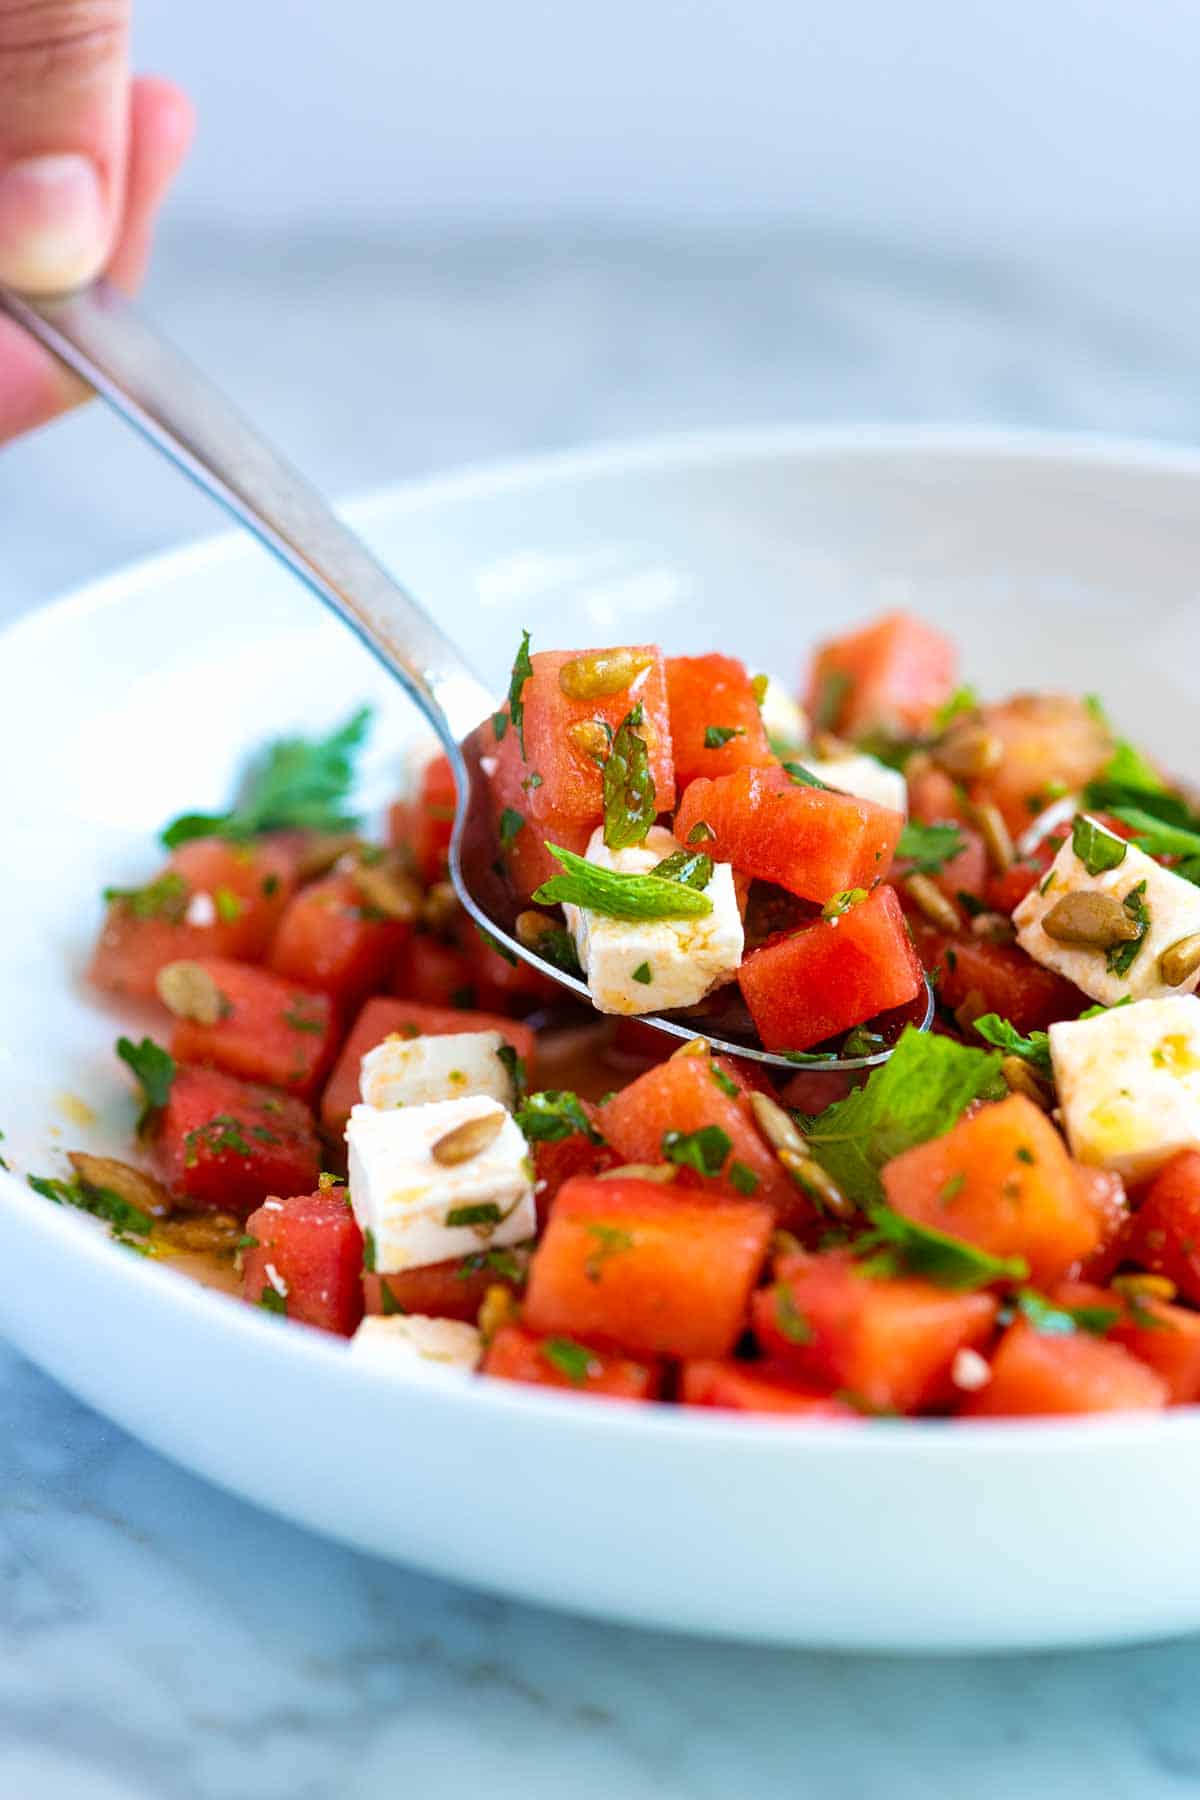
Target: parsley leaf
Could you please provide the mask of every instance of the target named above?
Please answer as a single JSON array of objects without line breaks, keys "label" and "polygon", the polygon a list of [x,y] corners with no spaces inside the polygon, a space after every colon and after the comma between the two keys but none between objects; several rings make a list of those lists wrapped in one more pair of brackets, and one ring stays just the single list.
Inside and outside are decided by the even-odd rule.
[{"label": "parsley leaf", "polygon": [[500,1207],[495,1201],[470,1202],[450,1209],[445,1214],[444,1222],[447,1228],[472,1227],[494,1227],[501,1223],[504,1216]]},{"label": "parsley leaf", "polygon": [[125,1200],[111,1189],[90,1184],[79,1178],[64,1180],[29,1175],[26,1180],[33,1191],[55,1203],[69,1205],[105,1221],[119,1239],[131,1236],[144,1238],[153,1230],[154,1221],[152,1217]]},{"label": "parsley leaf", "polygon": [[939,873],[944,866],[960,854],[965,847],[965,841],[958,826],[951,823],[926,824],[910,819],[905,823],[898,842],[896,854],[898,859],[911,862],[913,872],[932,875]]},{"label": "parsley leaf", "polygon": [[547,841],[546,846],[562,866],[564,873],[552,877],[535,891],[531,899],[538,903],[569,903],[607,916],[624,919],[691,918],[706,916],[712,911],[712,901],[706,894],[654,874],[634,875],[606,869]]},{"label": "parsley leaf", "polygon": [[1027,1036],[1020,1034],[1012,1024],[995,1013],[988,1013],[972,1021],[975,1031],[989,1043],[999,1049],[1022,1058],[1036,1067],[1038,1071],[1049,1077],[1053,1074],[1048,1033],[1037,1029]]},{"label": "parsley leaf", "polygon": [[632,979],[642,985],[651,985],[653,978],[652,972],[649,962],[643,961],[632,973]]},{"label": "parsley leaf", "polygon": [[702,1175],[719,1176],[732,1147],[731,1139],[719,1126],[706,1126],[692,1132],[666,1131],[662,1139],[663,1160],[693,1169]]},{"label": "parsley leaf", "polygon": [[364,707],[324,739],[289,738],[275,742],[249,771],[234,809],[220,814],[184,814],[174,820],[162,831],[161,840],[169,849],[197,837],[215,835],[242,841],[269,832],[293,829],[337,833],[353,830],[360,821],[345,808],[354,779],[354,758],[366,736],[372,712]]},{"label": "parsley leaf", "polygon": [[508,697],[511,722],[518,734],[522,759],[526,757],[524,729],[524,704],[522,696],[525,683],[533,674],[529,652],[530,634],[528,630],[524,630],[519,648],[512,667]]},{"label": "parsley leaf", "polygon": [[776,1282],[774,1289],[774,1305],[775,1323],[781,1334],[788,1342],[800,1346],[812,1343],[815,1339],[816,1334],[812,1326],[797,1304],[790,1288],[783,1282]]},{"label": "parsley leaf", "polygon": [[584,1265],[584,1272],[587,1279],[597,1283],[602,1279],[603,1265],[614,1256],[634,1248],[635,1237],[629,1230],[604,1223],[592,1223],[586,1226],[587,1234],[595,1240],[595,1248],[589,1253]]},{"label": "parsley leaf", "polygon": [[909,1026],[899,1040],[888,1062],[873,1070],[866,1084],[826,1109],[812,1122],[806,1145],[850,1198],[868,1207],[883,1203],[879,1170],[902,1151],[949,1131],[972,1101],[995,1091],[999,1077],[1000,1055],[965,1046],[948,1037],[923,1033]]},{"label": "parsley leaf", "polygon": [[934,737],[938,737],[945,733],[951,723],[962,716],[976,711],[979,706],[979,697],[971,686],[965,685],[960,687],[936,711],[931,722],[931,732]]},{"label": "parsley leaf", "polygon": [[1107,971],[1122,978],[1126,976],[1140,952],[1150,925],[1150,913],[1145,901],[1147,882],[1143,880],[1125,895],[1122,904],[1126,912],[1138,928],[1137,938],[1112,946],[1106,953]]},{"label": "parsley leaf", "polygon": [[540,1346],[541,1356],[574,1386],[583,1386],[593,1368],[593,1357],[591,1352],[583,1346],[567,1338],[553,1337],[544,1340]]},{"label": "parsley leaf", "polygon": [[759,1176],[740,1160],[734,1159],[729,1165],[729,1178],[732,1185],[740,1194],[748,1196],[755,1193],[759,1185]]},{"label": "parsley leaf", "polygon": [[727,727],[710,725],[705,728],[703,742],[705,749],[718,749],[723,747],[733,738],[740,735],[744,735],[744,727]]},{"label": "parsley leaf", "polygon": [[605,1142],[589,1119],[578,1096],[570,1090],[544,1090],[525,1096],[515,1115],[516,1122],[529,1142],[560,1142],[575,1134],[581,1135],[594,1145]]},{"label": "parsley leaf", "polygon": [[524,816],[511,807],[507,807],[501,812],[498,823],[498,833],[501,845],[506,848],[512,844],[526,824]]},{"label": "parsley leaf", "polygon": [[106,904],[121,903],[132,916],[140,919],[161,918],[173,923],[181,923],[185,917],[191,896],[188,884],[176,870],[168,869],[158,878],[139,888],[106,887],[101,894]]},{"label": "parsley leaf", "polygon": [[136,1125],[139,1136],[144,1133],[155,1114],[167,1104],[176,1072],[175,1060],[150,1038],[145,1037],[136,1046],[129,1038],[122,1036],[116,1043],[117,1055],[127,1064],[142,1088],[145,1103]]},{"label": "parsley leaf", "polygon": [[525,1062],[511,1043],[505,1042],[500,1045],[495,1054],[510,1076],[518,1104],[526,1091],[527,1077]]},{"label": "parsley leaf", "polygon": [[968,1291],[998,1282],[1027,1279],[1029,1271],[1024,1257],[997,1258],[967,1242],[915,1222],[881,1204],[871,1208],[871,1230],[858,1240],[857,1247],[869,1253],[862,1267],[864,1274],[886,1278],[904,1274],[919,1277],[952,1291]]},{"label": "parsley leaf", "polygon": [[1126,841],[1108,830],[1097,821],[1084,814],[1076,814],[1072,827],[1072,849],[1091,877],[1119,867],[1124,861],[1129,851]]},{"label": "parsley leaf", "polygon": [[644,723],[644,710],[640,700],[626,716],[617,729],[603,767],[602,784],[603,798],[604,844],[611,849],[625,848],[643,842],[657,815],[655,783],[650,772],[647,743],[636,728]]}]

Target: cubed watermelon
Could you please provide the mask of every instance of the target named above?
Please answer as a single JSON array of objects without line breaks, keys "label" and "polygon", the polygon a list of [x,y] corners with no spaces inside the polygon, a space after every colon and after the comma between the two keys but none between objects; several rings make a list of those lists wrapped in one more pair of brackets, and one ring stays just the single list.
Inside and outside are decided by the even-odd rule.
[{"label": "cubed watermelon", "polygon": [[1074,794],[1100,773],[1113,751],[1112,733],[1096,710],[1078,698],[1041,693],[1017,696],[984,709],[981,723],[1000,744],[1002,756],[995,770],[970,785],[971,799],[996,804],[1013,835],[1024,833],[1034,816],[1063,795]]},{"label": "cubed watermelon", "polygon": [[876,729],[903,737],[924,732],[955,688],[957,651],[948,637],[911,615],[898,610],[820,646],[813,661],[808,690],[808,708],[814,725],[852,738]]},{"label": "cubed watermelon", "polygon": [[482,1373],[497,1378],[605,1397],[647,1402],[657,1397],[661,1386],[661,1368],[656,1362],[627,1356],[554,1335],[542,1336],[516,1325],[506,1325],[495,1333],[483,1357]]},{"label": "cubed watermelon", "polygon": [[694,1359],[683,1364],[680,1380],[680,1399],[683,1405],[759,1414],[799,1416],[829,1420],[851,1420],[859,1416],[845,1401],[831,1393],[797,1381],[793,1372],[781,1365],[764,1362],[753,1363],[729,1359]]},{"label": "cubed watermelon", "polygon": [[303,1101],[257,1084],[248,1083],[215,1069],[184,1066],[177,1070],[167,1102],[154,1125],[153,1152],[160,1177],[182,1203],[197,1210],[222,1210],[244,1215],[271,1195],[305,1193],[315,1189],[320,1168],[319,1144],[310,1110]]},{"label": "cubed watermelon", "polygon": [[1189,1150],[1176,1155],[1154,1179],[1130,1225],[1124,1247],[1125,1255],[1144,1269],[1168,1276],[1188,1301],[1200,1306],[1200,1152]]},{"label": "cubed watermelon", "polygon": [[911,913],[908,918],[918,953],[927,971],[938,971],[938,998],[947,1011],[954,1012],[969,1002],[975,1015],[993,1011],[1011,1022],[1020,1033],[1043,1030],[1057,1020],[1076,1018],[1088,1001],[1075,986],[1053,971],[1042,967],[1016,945],[994,943],[968,934],[950,938]]},{"label": "cubed watermelon", "polygon": [[971,1396],[961,1410],[968,1416],[1036,1416],[1161,1409],[1168,1403],[1167,1386],[1159,1375],[1122,1346],[1079,1330],[1070,1334],[1043,1334],[1022,1317],[1008,1328],[992,1360],[990,1381]]},{"label": "cubed watermelon", "polygon": [[512,1250],[480,1250],[479,1254],[383,1275],[369,1270],[362,1274],[362,1290],[367,1313],[388,1315],[395,1313],[450,1318],[474,1323],[488,1289],[499,1285],[516,1294],[523,1286],[525,1269],[521,1255]]},{"label": "cubed watermelon", "polygon": [[411,922],[387,917],[372,907],[350,873],[334,873],[305,887],[291,898],[270,946],[266,965],[277,975],[332,995],[341,1005],[352,1008],[383,984],[412,932]]},{"label": "cubed watermelon", "polygon": [[531,657],[533,672],[523,687],[525,763],[541,780],[531,796],[534,811],[544,820],[554,817],[591,828],[603,818],[601,763],[572,737],[572,727],[597,721],[614,731],[638,702],[645,718],[639,730],[646,743],[659,812],[672,810],[675,792],[665,661],[656,646],[630,647],[635,660],[644,659],[630,686],[589,699],[571,699],[560,684],[560,671],[586,653],[569,651],[540,652]]},{"label": "cubed watermelon", "polygon": [[309,1099],[331,1065],[342,1034],[330,995],[305,988],[262,969],[223,958],[193,959],[219,990],[223,1003],[222,1016],[212,1025],[180,1017],[171,1036],[171,1051],[178,1061],[209,1064],[247,1080],[261,1081]]},{"label": "cubed watermelon", "polygon": [[1146,1293],[1129,1293],[1081,1281],[1060,1284],[1051,1294],[1055,1305],[1070,1309],[1091,1308],[1114,1312],[1117,1320],[1105,1332],[1108,1341],[1118,1343],[1156,1371],[1167,1387],[1169,1404],[1194,1404],[1200,1397],[1200,1314]]},{"label": "cubed watermelon", "polygon": [[268,1199],[246,1222],[246,1234],[255,1241],[244,1249],[243,1298],[294,1320],[344,1336],[352,1335],[363,1315],[361,1271],[363,1241],[344,1190],[335,1188],[287,1199]]},{"label": "cubed watermelon", "polygon": [[714,654],[668,659],[666,667],[675,779],[679,793],[697,776],[717,777],[747,766],[762,766],[775,763],[752,684],[743,664],[730,656]]}]

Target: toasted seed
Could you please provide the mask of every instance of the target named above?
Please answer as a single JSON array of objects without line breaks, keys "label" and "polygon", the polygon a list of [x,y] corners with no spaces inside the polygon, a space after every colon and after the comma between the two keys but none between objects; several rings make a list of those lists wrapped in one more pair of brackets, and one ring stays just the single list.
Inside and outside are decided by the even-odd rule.
[{"label": "toasted seed", "polygon": [[1124,1296],[1158,1299],[1167,1302],[1173,1301],[1177,1294],[1176,1283],[1166,1276],[1145,1272],[1118,1274],[1111,1279],[1111,1286],[1118,1293]]},{"label": "toasted seed", "polygon": [[1016,938],[1016,930],[1009,915],[995,912],[978,913],[970,922],[970,931],[973,936],[986,941],[999,944],[1012,944]]},{"label": "toasted seed", "polygon": [[805,1142],[802,1135],[785,1109],[770,1096],[754,1090],[749,1097],[756,1124],[769,1145],[777,1152],[787,1150],[797,1155],[807,1156]]},{"label": "toasted seed", "polygon": [[670,1060],[675,1060],[705,1057],[711,1055],[711,1046],[706,1038],[697,1034],[687,1040],[672,1052]]},{"label": "toasted seed", "polygon": [[154,1218],[165,1218],[172,1210],[172,1201],[165,1187],[155,1179],[136,1167],[116,1159],[71,1151],[67,1157],[80,1180],[90,1187],[107,1189],[132,1206]]},{"label": "toasted seed", "polygon": [[490,1146],[502,1130],[507,1115],[502,1109],[469,1118],[443,1135],[430,1147],[433,1160],[444,1166],[454,1166],[470,1160]]},{"label": "toasted seed", "polygon": [[640,1163],[632,1163],[599,1172],[597,1180],[636,1179],[666,1184],[674,1183],[679,1173],[679,1166],[671,1163],[648,1164]]},{"label": "toasted seed", "polygon": [[971,988],[954,1013],[955,1020],[964,1032],[970,1032],[976,1020],[992,1010],[991,1004],[979,988]]},{"label": "toasted seed", "polygon": [[1103,950],[1121,942],[1132,942],[1140,936],[1140,928],[1115,896],[1090,890],[1077,890],[1060,898],[1041,921],[1044,933],[1057,942]]},{"label": "toasted seed", "polygon": [[596,720],[582,720],[569,727],[567,735],[573,746],[583,754],[599,762],[604,761],[607,757],[610,745],[610,734],[603,724]]},{"label": "toasted seed", "polygon": [[974,805],[970,809],[970,818],[982,837],[989,861],[996,872],[1003,873],[1011,867],[1015,854],[1012,838],[1002,814],[994,804],[989,802]]},{"label": "toasted seed", "polygon": [[855,753],[854,746],[832,732],[827,730],[818,730],[813,734],[812,747],[818,761],[835,761]]},{"label": "toasted seed", "polygon": [[386,862],[369,864],[359,863],[352,870],[354,885],[369,906],[389,920],[413,922],[422,908],[422,893],[418,884],[412,877]]},{"label": "toasted seed", "polygon": [[554,922],[545,914],[533,909],[527,909],[518,914],[515,921],[515,934],[519,942],[527,948],[537,950],[547,932],[554,929]]},{"label": "toasted seed", "polygon": [[363,842],[357,835],[350,833],[314,833],[306,839],[300,851],[297,866],[297,874],[303,882],[326,874],[343,856],[353,854]]},{"label": "toasted seed", "polygon": [[839,1218],[848,1218],[853,1214],[854,1206],[834,1180],[816,1159],[805,1153],[797,1153],[789,1149],[779,1150],[779,1160],[792,1178],[822,1209]]},{"label": "toasted seed", "polygon": [[903,885],[905,893],[931,923],[944,932],[955,935],[962,929],[963,921],[958,909],[927,874],[916,873],[905,878]]},{"label": "toasted seed", "polygon": [[558,678],[560,690],[567,698],[582,701],[614,695],[626,691],[637,676],[652,665],[653,657],[649,652],[626,648],[589,652],[571,659],[560,667]]},{"label": "toasted seed", "polygon": [[461,910],[453,885],[447,881],[434,883],[425,893],[421,911],[422,922],[427,929],[442,935],[458,923]]},{"label": "toasted seed", "polygon": [[1174,987],[1181,985],[1200,969],[1200,933],[1193,933],[1176,942],[1163,952],[1159,960],[1159,972],[1165,984]]},{"label": "toasted seed", "polygon": [[772,1259],[802,1253],[804,1247],[801,1241],[794,1233],[782,1228],[778,1228],[771,1232],[769,1247]]},{"label": "toasted seed", "polygon": [[477,1324],[485,1343],[489,1342],[502,1327],[519,1322],[520,1313],[518,1305],[510,1288],[500,1283],[494,1283],[487,1287],[477,1315]]},{"label": "toasted seed", "polygon": [[957,780],[973,780],[995,770],[1003,759],[1004,749],[1002,742],[996,734],[977,724],[967,724],[952,729],[931,751],[932,759],[942,771]]},{"label": "toasted seed", "polygon": [[211,1213],[170,1220],[155,1228],[154,1241],[173,1250],[214,1254],[231,1255],[236,1252],[245,1229],[243,1222],[228,1213]]},{"label": "toasted seed", "polygon": [[163,965],[156,976],[156,989],[161,1000],[175,1016],[206,1026],[216,1025],[231,1012],[230,1003],[211,974],[198,963],[188,960],[179,960]]},{"label": "toasted seed", "polygon": [[1027,1062],[1019,1056],[1009,1055],[1003,1058],[1001,1064],[1001,1074],[1010,1092],[1020,1094],[1028,1098],[1044,1112],[1049,1112],[1051,1103],[1046,1091]]}]

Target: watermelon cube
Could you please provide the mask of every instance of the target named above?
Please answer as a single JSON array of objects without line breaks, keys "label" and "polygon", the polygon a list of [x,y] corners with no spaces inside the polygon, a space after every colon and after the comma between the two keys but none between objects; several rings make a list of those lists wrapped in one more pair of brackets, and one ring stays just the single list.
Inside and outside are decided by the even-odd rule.
[{"label": "watermelon cube", "polygon": [[523,1251],[508,1249],[493,1251],[482,1249],[478,1254],[382,1275],[368,1269],[361,1277],[366,1312],[371,1315],[400,1313],[412,1315],[449,1318],[474,1323],[488,1289],[500,1285],[517,1294],[523,1286],[526,1264]]},{"label": "watermelon cube", "polygon": [[215,1069],[183,1066],[176,1073],[167,1102],[155,1123],[152,1148],[159,1175],[182,1204],[196,1210],[222,1210],[244,1215],[271,1195],[309,1192],[316,1187],[320,1166],[319,1144],[310,1110],[303,1101],[256,1084],[248,1083]]},{"label": "watermelon cube", "polygon": [[655,1361],[634,1358],[561,1337],[541,1336],[514,1324],[499,1328],[489,1344],[481,1366],[484,1374],[507,1380],[604,1397],[646,1402],[655,1398],[661,1389],[661,1369]]},{"label": "watermelon cube", "polygon": [[303,888],[290,900],[270,946],[266,967],[288,980],[328,993],[341,1005],[352,1008],[383,984],[412,932],[411,922],[386,917],[371,907],[350,873],[334,873]]},{"label": "watermelon cube", "polygon": [[533,672],[523,686],[525,763],[541,780],[531,794],[533,812],[543,821],[560,820],[589,829],[601,821],[603,811],[601,766],[597,759],[572,736],[572,727],[598,722],[614,731],[634,706],[640,702],[645,719],[639,730],[647,745],[650,772],[655,785],[658,812],[672,810],[675,794],[665,662],[656,646],[636,646],[631,652],[635,659],[645,659],[628,687],[589,699],[573,699],[562,689],[560,671],[586,653],[569,651],[540,652],[531,657]]},{"label": "watermelon cube", "polygon": [[301,987],[268,971],[228,959],[198,958],[193,962],[217,986],[223,1003],[221,1016],[211,1025],[186,1017],[177,1020],[169,1048],[177,1061],[209,1064],[247,1080],[257,1080],[308,1098],[315,1092],[336,1052],[341,1033],[333,1003],[327,994]]},{"label": "watermelon cube", "polygon": [[862,628],[824,643],[815,654],[808,689],[808,708],[815,726],[852,738],[876,730],[902,737],[920,734],[929,728],[937,711],[954,692],[958,654],[949,638],[913,616],[896,610]]},{"label": "watermelon cube", "polygon": [[748,1362],[731,1359],[692,1359],[683,1364],[680,1381],[680,1399],[683,1405],[749,1413],[850,1421],[858,1416],[853,1408],[837,1396],[801,1382],[786,1367],[768,1362]]},{"label": "watermelon cube", "polygon": [[1167,1276],[1193,1305],[1200,1305],[1200,1152],[1188,1150],[1176,1155],[1156,1176],[1131,1222],[1124,1248],[1126,1256],[1146,1270]]},{"label": "watermelon cube", "polygon": [[990,1380],[960,1409],[968,1416],[1038,1416],[1160,1409],[1168,1403],[1168,1388],[1160,1376],[1121,1345],[1080,1331],[1069,1334],[1043,1334],[1022,1317],[1007,1330],[992,1360]]},{"label": "watermelon cube", "polygon": [[772,765],[776,760],[770,748],[753,687],[743,664],[730,656],[714,654],[667,659],[666,669],[675,780],[680,793],[697,776],[718,777],[742,767]]},{"label": "watermelon cube", "polygon": [[353,1334],[364,1313],[360,1278],[363,1242],[344,1189],[333,1188],[287,1199],[268,1199],[246,1222],[246,1235],[256,1241],[244,1248],[243,1297],[250,1303],[263,1306],[297,1321],[347,1337]]}]

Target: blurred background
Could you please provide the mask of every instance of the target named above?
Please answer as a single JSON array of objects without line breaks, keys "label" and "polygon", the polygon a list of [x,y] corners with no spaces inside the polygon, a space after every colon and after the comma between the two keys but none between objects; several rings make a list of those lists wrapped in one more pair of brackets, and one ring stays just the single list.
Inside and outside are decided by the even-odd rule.
[{"label": "blurred background", "polygon": [[[199,102],[200,137],[164,234],[146,304],[324,485],[340,494],[456,463],[630,435],[792,419],[982,420],[1200,437],[1200,322],[1191,299],[1200,266],[1195,101],[1200,15],[1193,0],[846,0],[834,6],[795,0],[444,0],[433,9],[380,0],[139,1],[138,63],[182,79]],[[211,512],[96,409],[7,452],[0,468],[0,611],[11,612],[143,550],[211,528]]]}]

